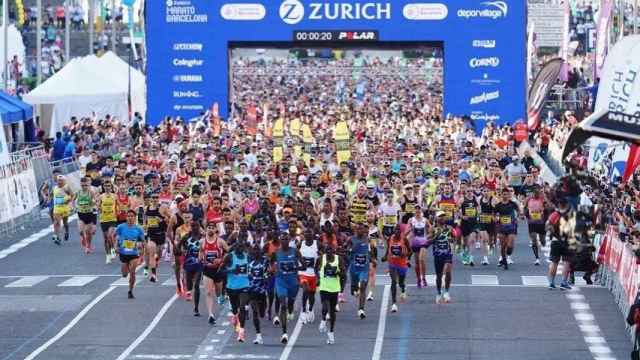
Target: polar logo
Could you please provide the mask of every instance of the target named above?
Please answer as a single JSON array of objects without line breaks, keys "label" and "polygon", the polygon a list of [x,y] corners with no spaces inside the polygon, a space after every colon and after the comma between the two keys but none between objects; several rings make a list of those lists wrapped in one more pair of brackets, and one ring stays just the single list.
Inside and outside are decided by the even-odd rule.
[{"label": "polar logo", "polygon": [[469,64],[470,68],[487,67],[495,67],[499,66],[501,60],[497,57],[489,57],[487,58],[474,58],[470,59]]},{"label": "polar logo", "polygon": [[474,18],[487,18],[496,19],[506,17],[508,12],[508,6],[506,2],[502,1],[490,1],[480,3],[488,7],[484,9],[459,9],[456,16],[467,19]]},{"label": "polar logo", "polygon": [[286,23],[291,25],[296,24],[303,20],[305,11],[304,6],[300,1],[296,0],[284,0],[280,6],[279,10],[279,14],[282,20]]}]

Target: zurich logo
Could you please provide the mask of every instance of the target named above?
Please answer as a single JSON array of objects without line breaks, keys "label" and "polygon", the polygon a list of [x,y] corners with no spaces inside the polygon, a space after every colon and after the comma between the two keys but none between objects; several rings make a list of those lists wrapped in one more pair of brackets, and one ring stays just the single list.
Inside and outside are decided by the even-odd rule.
[{"label": "zurich logo", "polygon": [[303,20],[305,11],[304,6],[300,1],[296,0],[284,0],[280,6],[279,11],[280,18],[286,23],[291,25],[296,24]]}]

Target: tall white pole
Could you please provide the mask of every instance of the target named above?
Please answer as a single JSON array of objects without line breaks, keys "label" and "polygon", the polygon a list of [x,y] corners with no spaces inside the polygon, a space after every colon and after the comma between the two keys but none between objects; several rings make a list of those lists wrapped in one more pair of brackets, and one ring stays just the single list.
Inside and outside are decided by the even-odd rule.
[{"label": "tall white pole", "polygon": [[70,30],[69,1],[65,0],[63,6],[64,6],[65,16],[65,60],[65,64],[69,62],[70,58]]},{"label": "tall white pole", "polygon": [[95,43],[94,36],[95,14],[95,0],[89,0],[89,11],[88,20],[89,42],[89,53],[90,55],[94,53],[94,41]]},{"label": "tall white pole", "polygon": [[36,15],[37,13],[36,28],[36,57],[37,85],[40,85],[42,81],[42,70],[41,66],[42,58],[42,0],[37,0],[37,8]]},{"label": "tall white pole", "polygon": [[4,50],[3,48],[4,54],[3,58],[4,64],[4,85],[3,87],[6,92],[7,89],[10,76],[9,76],[8,53],[8,0],[3,0],[3,28]]},{"label": "tall white pole", "polygon": [[637,22],[638,4],[638,0],[634,0],[633,11],[632,22],[633,20],[633,34],[637,34],[637,27],[638,29]]},{"label": "tall white pole", "polygon": [[117,23],[115,19],[115,15],[116,5],[115,0],[111,0],[111,18],[112,26],[111,30],[112,36],[111,43],[112,41],[112,50],[114,54],[117,54],[116,41],[116,25]]}]

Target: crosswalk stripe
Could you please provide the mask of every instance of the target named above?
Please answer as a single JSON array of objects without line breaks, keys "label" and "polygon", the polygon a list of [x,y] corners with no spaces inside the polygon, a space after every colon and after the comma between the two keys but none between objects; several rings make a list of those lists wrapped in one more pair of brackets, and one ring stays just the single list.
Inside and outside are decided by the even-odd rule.
[{"label": "crosswalk stripe", "polygon": [[473,285],[483,285],[494,286],[499,284],[497,275],[472,275],[472,277],[471,281]]},{"label": "crosswalk stripe", "polygon": [[521,276],[523,285],[528,286],[547,286],[548,284],[548,278],[545,276]]},{"label": "crosswalk stripe", "polygon": [[176,281],[175,276],[172,276],[164,282],[163,281],[162,286],[176,286]]},{"label": "crosswalk stripe", "polygon": [[80,287],[84,286],[97,279],[99,277],[95,276],[75,276],[59,284],[58,287]]},{"label": "crosswalk stripe", "polygon": [[31,287],[47,279],[49,277],[47,276],[26,276],[21,278],[6,285],[5,286],[5,287],[10,288],[18,288]]}]

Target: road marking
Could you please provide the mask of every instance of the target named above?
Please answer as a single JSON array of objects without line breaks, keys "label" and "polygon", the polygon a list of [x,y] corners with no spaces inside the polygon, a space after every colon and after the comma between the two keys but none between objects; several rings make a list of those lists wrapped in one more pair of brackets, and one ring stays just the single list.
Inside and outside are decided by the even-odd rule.
[{"label": "road marking", "polygon": [[229,326],[230,324],[230,322],[228,321],[224,321],[222,324],[222,326]]},{"label": "road marking", "polygon": [[175,276],[172,276],[162,283],[162,286],[176,286],[176,281]]},{"label": "road marking", "polygon": [[472,284],[475,285],[490,285],[495,286],[499,285],[498,278],[496,275],[472,275]]},{"label": "road marking", "polygon": [[138,359],[159,360],[172,360],[191,359],[193,355],[189,355],[175,354],[168,355],[142,354],[138,354],[130,357],[132,359]]},{"label": "road marking", "polygon": [[286,345],[284,350],[281,355],[279,359],[282,360],[287,360],[289,357],[297,340],[302,329],[302,320],[301,316],[298,316],[298,319],[292,334]]},{"label": "road marking", "polygon": [[223,355],[213,355],[209,357],[212,359],[224,360],[245,359],[252,359],[256,360],[265,359],[274,359],[274,357],[266,355],[248,354],[225,354]]},{"label": "road marking", "polygon": [[75,276],[59,284],[58,287],[80,287],[84,286],[97,279],[99,277],[95,276]]},{"label": "road marking", "polygon": [[[48,226],[40,231],[31,235],[28,237],[18,242],[13,244],[7,248],[0,251],[0,260],[10,255],[31,244],[52,233],[53,231],[53,226]],[[68,218],[69,223],[77,219],[77,215],[75,214]]]},{"label": "road marking", "polygon": [[378,325],[376,340],[373,352],[372,360],[380,360],[381,356],[383,342],[385,333],[386,323],[387,311],[389,303],[390,293],[390,285],[385,285],[381,304],[380,315]]},{"label": "road marking", "polygon": [[116,360],[123,360],[127,358],[131,353],[151,332],[156,326],[172,305],[178,298],[177,294],[174,294],[163,306],[158,313],[144,331],[124,350]]},{"label": "road marking", "polygon": [[606,358],[610,358],[611,350],[608,346],[606,340],[601,334],[598,326],[595,321],[595,316],[591,313],[590,306],[585,302],[584,297],[575,296],[581,290],[576,286],[573,290],[566,295],[582,333],[586,344],[594,359],[599,360]]},{"label": "road marking", "polygon": [[218,330],[217,333],[217,335],[224,335],[226,332],[226,330]]},{"label": "road marking", "polygon": [[545,276],[521,276],[522,281],[523,285],[528,286],[548,286],[548,278]]},{"label": "road marking", "polygon": [[[111,286],[128,286],[129,284],[129,275],[126,277],[122,277],[111,284]],[[135,283],[137,284],[142,280],[143,276],[138,276],[140,275],[136,276],[136,280]]]},{"label": "road marking", "polygon": [[[84,277],[119,277],[122,275],[112,274],[108,274],[90,275],[68,274],[59,274],[57,275],[43,275],[41,276],[46,276],[52,278],[58,278],[77,277],[75,276]],[[0,275],[0,279],[12,279],[21,278],[25,276],[23,275]],[[32,275],[35,276],[37,275]]]},{"label": "road marking", "polygon": [[54,336],[30,354],[23,360],[31,360],[35,359],[38,355],[44,351],[61,338],[75,326],[92,308],[111,292],[117,287],[111,286],[99,295],[90,303],[59,332]]},{"label": "road marking", "polygon": [[6,285],[4,286],[7,288],[20,288],[31,287],[47,279],[49,277],[47,276],[26,276],[21,278]]}]

